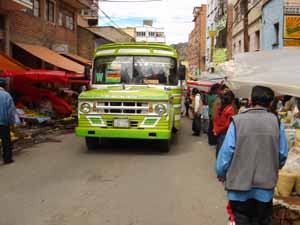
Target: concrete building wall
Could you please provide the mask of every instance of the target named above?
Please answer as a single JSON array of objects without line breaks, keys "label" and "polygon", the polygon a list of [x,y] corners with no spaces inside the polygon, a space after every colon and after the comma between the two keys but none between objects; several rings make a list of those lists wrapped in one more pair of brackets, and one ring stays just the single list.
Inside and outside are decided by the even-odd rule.
[{"label": "concrete building wall", "polygon": [[216,25],[215,20],[216,14],[218,10],[217,4],[217,0],[208,0],[207,11],[207,16],[206,21],[207,19],[206,28],[206,67],[208,67],[208,63],[210,62],[211,42],[211,38],[209,36],[208,32],[214,30],[216,30]]},{"label": "concrete building wall", "polygon": [[123,31],[111,26],[107,26],[103,27],[90,27],[86,28],[88,29],[99,36],[103,37],[105,39],[110,40],[113,42],[130,42],[134,41],[134,38]]},{"label": "concrete building wall", "polygon": [[[262,0],[256,0],[249,4],[249,9],[250,11],[248,15],[249,27],[249,50],[250,52],[257,51],[261,49],[261,26],[262,8],[264,1]],[[233,21],[233,42],[232,40],[233,48],[233,54],[236,54],[244,52],[244,36],[243,29],[244,31],[243,22],[241,11],[240,0],[235,0],[234,2]]]},{"label": "concrete building wall", "polygon": [[161,43],[165,43],[166,41],[165,32],[164,28],[159,28],[145,25],[143,26],[136,27],[136,32],[135,36],[136,42],[148,42]]},{"label": "concrete building wall", "polygon": [[263,9],[262,20],[262,49],[265,50],[271,50],[275,48],[282,48],[283,46],[283,38],[284,18],[283,14],[284,6],[284,2],[281,0],[272,0],[270,1],[264,5]]},{"label": "concrete building wall", "polygon": [[79,42],[78,47],[78,55],[87,59],[92,60],[93,54],[95,50],[95,35],[91,32],[88,30],[78,26],[77,31],[78,44]]},{"label": "concrete building wall", "polygon": [[134,27],[129,27],[125,28],[122,28],[121,30],[131,36],[135,39],[136,37],[136,28]]}]

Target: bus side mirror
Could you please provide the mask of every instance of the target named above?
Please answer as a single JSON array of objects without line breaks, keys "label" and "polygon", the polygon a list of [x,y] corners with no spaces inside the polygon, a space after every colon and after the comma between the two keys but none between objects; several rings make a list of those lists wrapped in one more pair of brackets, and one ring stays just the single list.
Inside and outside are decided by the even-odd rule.
[{"label": "bus side mirror", "polygon": [[186,79],[186,66],[184,65],[179,65],[178,74],[179,72],[179,80],[183,81],[184,80]]},{"label": "bus side mirror", "polygon": [[90,80],[90,72],[91,68],[90,65],[85,65],[84,70],[84,76],[85,80]]}]

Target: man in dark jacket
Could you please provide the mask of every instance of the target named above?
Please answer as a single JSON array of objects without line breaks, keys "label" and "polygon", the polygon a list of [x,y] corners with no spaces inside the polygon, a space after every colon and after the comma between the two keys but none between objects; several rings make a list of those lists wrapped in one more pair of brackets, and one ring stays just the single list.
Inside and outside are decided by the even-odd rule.
[{"label": "man in dark jacket", "polygon": [[272,214],[272,202],[274,191],[278,178],[278,170],[284,166],[288,152],[288,147],[283,124],[279,123],[278,117],[268,111],[274,98],[274,93],[270,88],[259,86],[255,86],[252,91],[252,108],[248,109],[242,113],[233,117],[233,121],[230,125],[217,159],[216,168],[217,175],[220,180],[225,181],[225,187],[228,193],[228,199],[234,215],[236,225],[270,225]]},{"label": "man in dark jacket", "polygon": [[0,78],[0,138],[2,142],[3,159],[4,163],[5,164],[9,164],[14,162],[12,158],[12,146],[10,132],[10,126],[13,126],[15,123],[16,109],[13,100],[11,96],[8,92],[5,91],[6,84],[6,80],[2,78]]}]

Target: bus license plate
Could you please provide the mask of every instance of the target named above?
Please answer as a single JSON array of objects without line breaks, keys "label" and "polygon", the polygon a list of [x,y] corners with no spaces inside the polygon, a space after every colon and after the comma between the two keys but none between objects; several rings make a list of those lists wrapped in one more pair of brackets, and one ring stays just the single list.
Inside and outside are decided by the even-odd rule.
[{"label": "bus license plate", "polygon": [[115,119],[114,122],[114,127],[119,128],[129,128],[130,126],[130,121],[127,119]]}]

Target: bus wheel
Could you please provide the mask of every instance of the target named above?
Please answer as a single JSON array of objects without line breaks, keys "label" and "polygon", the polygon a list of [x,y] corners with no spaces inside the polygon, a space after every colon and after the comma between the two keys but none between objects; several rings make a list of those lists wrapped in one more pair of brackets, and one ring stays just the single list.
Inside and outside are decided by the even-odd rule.
[{"label": "bus wheel", "polygon": [[161,152],[166,153],[168,153],[170,150],[170,140],[161,140],[160,142],[160,146]]},{"label": "bus wheel", "polygon": [[175,134],[178,132],[178,128],[177,130],[174,126],[172,129],[172,133]]},{"label": "bus wheel", "polygon": [[85,140],[86,140],[86,144],[88,151],[92,151],[97,149],[99,143],[99,139],[98,138],[90,137],[86,137]]}]

